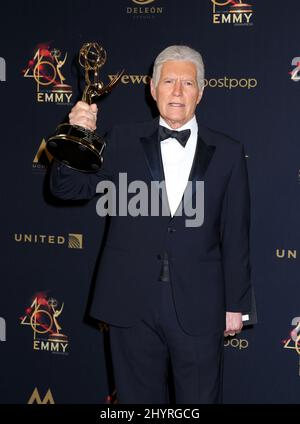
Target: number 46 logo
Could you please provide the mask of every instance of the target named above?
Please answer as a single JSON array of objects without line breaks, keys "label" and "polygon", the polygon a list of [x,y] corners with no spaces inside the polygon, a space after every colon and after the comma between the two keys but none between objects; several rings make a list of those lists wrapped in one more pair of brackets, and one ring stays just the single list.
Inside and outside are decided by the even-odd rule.
[{"label": "number 46 logo", "polygon": [[299,82],[300,78],[299,72],[300,70],[300,57],[294,57],[291,63],[292,66],[294,66],[294,69],[290,72],[289,73],[291,76],[291,80],[296,81],[294,82]]}]

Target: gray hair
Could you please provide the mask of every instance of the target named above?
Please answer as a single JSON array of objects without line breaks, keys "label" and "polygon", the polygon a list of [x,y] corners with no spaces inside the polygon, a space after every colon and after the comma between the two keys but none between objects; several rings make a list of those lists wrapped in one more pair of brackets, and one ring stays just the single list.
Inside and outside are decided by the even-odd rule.
[{"label": "gray hair", "polygon": [[174,45],[168,47],[161,52],[156,58],[154,64],[152,77],[154,86],[155,88],[159,82],[161,70],[163,63],[170,61],[183,61],[192,62],[196,66],[197,76],[197,83],[200,90],[204,87],[204,66],[203,62],[202,57],[199,52],[187,46],[183,45]]}]

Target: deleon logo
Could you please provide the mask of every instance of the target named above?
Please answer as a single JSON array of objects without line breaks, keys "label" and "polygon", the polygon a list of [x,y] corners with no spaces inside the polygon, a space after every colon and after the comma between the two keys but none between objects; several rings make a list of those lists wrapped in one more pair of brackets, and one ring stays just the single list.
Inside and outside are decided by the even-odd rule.
[{"label": "deleon logo", "polygon": [[38,351],[46,351],[58,354],[68,354],[67,350],[69,345],[68,338],[62,331],[61,321],[61,317],[64,307],[64,303],[59,304],[57,300],[51,297],[47,297],[45,293],[38,293],[34,298],[29,307],[25,309],[25,314],[20,318],[21,324],[29,326],[33,334],[33,350]]},{"label": "deleon logo", "polygon": [[131,15],[135,18],[146,19],[153,18],[157,15],[161,15],[163,13],[164,9],[163,7],[158,7],[151,4],[157,0],[130,0],[132,1],[130,2],[135,4],[135,6],[131,7],[130,6],[126,7],[126,14]]},{"label": "deleon logo", "polygon": [[139,5],[145,5],[153,2],[156,0],[132,0],[133,2]]},{"label": "deleon logo", "polygon": [[72,97],[72,87],[64,82],[66,79],[63,73],[62,69],[66,62],[67,58],[67,53],[64,54],[56,48],[50,49],[50,44],[40,44],[35,50],[33,56],[29,61],[26,67],[22,72],[25,78],[31,78],[36,82],[37,101],[43,103],[47,102],[59,104],[69,104]]},{"label": "deleon logo", "polygon": [[35,388],[27,403],[28,404],[55,404],[51,391],[49,388],[48,390],[43,398],[43,400],[41,397],[37,388]]},{"label": "deleon logo", "polygon": [[0,57],[0,81],[4,82],[5,80],[6,82],[6,62],[4,58],[2,57]]},{"label": "deleon logo", "polygon": [[213,4],[213,24],[232,24],[236,26],[249,26],[253,25],[252,20],[253,15],[252,4],[244,3],[240,0],[210,0]]},{"label": "deleon logo", "polygon": [[284,345],[283,347],[287,349],[290,349],[294,351],[298,354],[298,359],[299,363],[298,370],[298,374],[300,377],[300,317],[294,317],[292,320],[291,325],[294,326],[294,327],[290,333],[289,338],[282,341]]},{"label": "deleon logo", "polygon": [[294,68],[289,72],[290,78],[291,80],[295,82],[299,82],[300,78],[299,72],[300,70],[300,57],[294,57],[292,60],[291,64]]}]

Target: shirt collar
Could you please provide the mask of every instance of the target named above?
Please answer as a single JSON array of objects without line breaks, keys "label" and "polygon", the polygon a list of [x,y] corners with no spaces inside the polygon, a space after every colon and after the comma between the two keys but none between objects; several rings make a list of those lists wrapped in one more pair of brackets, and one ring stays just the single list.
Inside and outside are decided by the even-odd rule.
[{"label": "shirt collar", "polygon": [[[176,130],[181,131],[181,130],[190,129],[192,130],[197,128],[197,122],[195,114],[189,121],[182,126],[178,128],[176,128]],[[174,130],[174,128],[171,128],[161,116],[160,115],[159,124],[168,128],[169,129]]]},{"label": "shirt collar", "polygon": [[[191,137],[197,137],[198,130],[198,126],[195,114],[189,121],[179,128],[178,128],[175,130],[182,131],[180,130],[190,129],[191,131]],[[167,127],[169,129],[173,130],[166,122],[160,115],[159,124],[160,125]]]}]

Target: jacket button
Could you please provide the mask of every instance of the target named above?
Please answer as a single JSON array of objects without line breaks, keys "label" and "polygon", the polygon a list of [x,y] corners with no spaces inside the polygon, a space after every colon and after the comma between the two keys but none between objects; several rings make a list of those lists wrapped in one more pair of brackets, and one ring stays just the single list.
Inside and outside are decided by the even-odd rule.
[{"label": "jacket button", "polygon": [[168,231],[169,233],[176,232],[176,229],[171,227],[168,227]]}]

